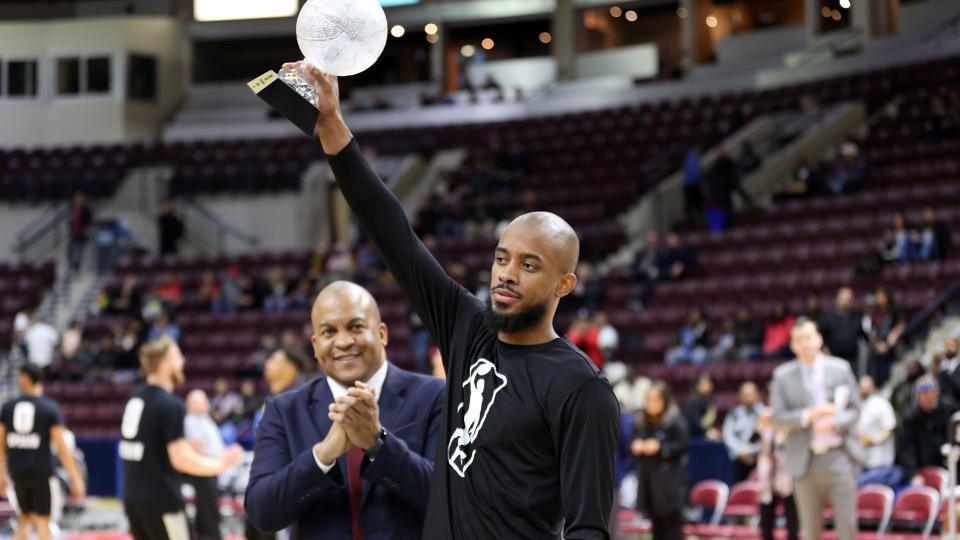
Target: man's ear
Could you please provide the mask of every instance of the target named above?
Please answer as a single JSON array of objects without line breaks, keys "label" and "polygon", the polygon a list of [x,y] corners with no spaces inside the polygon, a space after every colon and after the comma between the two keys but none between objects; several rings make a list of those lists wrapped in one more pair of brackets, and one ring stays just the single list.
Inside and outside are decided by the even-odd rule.
[{"label": "man's ear", "polygon": [[576,275],[573,273],[567,273],[562,277],[557,286],[555,294],[560,298],[561,298],[569,294],[575,287],[578,281]]}]

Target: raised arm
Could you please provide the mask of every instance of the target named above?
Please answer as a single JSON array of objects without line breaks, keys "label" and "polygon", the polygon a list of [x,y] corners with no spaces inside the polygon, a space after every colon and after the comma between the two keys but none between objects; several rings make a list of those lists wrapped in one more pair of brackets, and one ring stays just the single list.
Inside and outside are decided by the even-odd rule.
[{"label": "raised arm", "polygon": [[[438,262],[417,237],[399,202],[366,161],[340,113],[338,84],[335,76],[325,74],[307,65],[303,75],[318,93],[318,135],[340,189],[362,227],[375,243],[388,267],[428,329],[437,340],[442,351],[447,351],[451,332],[457,318],[482,309],[480,302],[448,276]],[[284,64],[285,69],[299,64]]]}]

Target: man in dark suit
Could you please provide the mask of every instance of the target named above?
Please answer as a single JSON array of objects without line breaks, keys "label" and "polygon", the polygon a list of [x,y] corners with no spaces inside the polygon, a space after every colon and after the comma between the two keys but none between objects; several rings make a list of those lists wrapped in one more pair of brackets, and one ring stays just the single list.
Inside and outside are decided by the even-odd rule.
[{"label": "man in dark suit", "polygon": [[245,506],[250,519],[261,530],[278,530],[292,525],[292,538],[311,539],[395,540],[420,539],[443,405],[444,380],[404,371],[386,361],[387,327],[382,323],[376,302],[365,289],[352,283],[335,281],[320,293],[312,310],[314,352],[325,374],[296,390],[269,399],[258,429]]}]

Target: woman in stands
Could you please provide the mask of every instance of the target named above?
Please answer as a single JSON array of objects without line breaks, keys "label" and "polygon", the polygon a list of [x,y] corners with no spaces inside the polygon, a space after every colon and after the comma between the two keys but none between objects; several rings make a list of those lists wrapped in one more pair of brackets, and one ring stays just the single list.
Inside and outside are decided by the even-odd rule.
[{"label": "woman in stands", "polygon": [[645,513],[651,519],[653,540],[681,540],[683,523],[682,510],[687,499],[688,479],[686,466],[688,456],[687,445],[689,437],[686,423],[668,386],[663,381],[655,381],[647,392],[645,409],[637,414],[631,451],[637,458],[638,493],[637,508]]}]

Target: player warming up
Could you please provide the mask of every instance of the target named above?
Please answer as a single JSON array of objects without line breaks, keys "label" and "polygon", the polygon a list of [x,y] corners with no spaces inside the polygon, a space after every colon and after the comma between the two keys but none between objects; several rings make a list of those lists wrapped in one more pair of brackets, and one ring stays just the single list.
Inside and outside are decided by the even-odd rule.
[{"label": "player warming up", "polygon": [[51,539],[50,525],[51,513],[56,506],[60,488],[55,477],[51,443],[56,446],[58,457],[71,477],[71,495],[80,501],[85,495],[85,486],[70,447],[64,439],[65,429],[61,409],[55,401],[43,396],[43,371],[35,364],[26,364],[20,368],[19,380],[22,396],[7,402],[0,413],[0,492],[5,494],[12,479],[18,510],[18,526],[14,533],[15,540],[25,540],[31,536],[32,528],[36,529],[38,540]]},{"label": "player warming up", "polygon": [[[573,290],[580,243],[573,229],[561,217],[545,212],[528,213],[514,220],[502,235],[493,257],[490,298],[484,304],[448,276],[415,234],[398,201],[369,166],[340,114],[337,78],[306,66],[303,75],[319,93],[317,131],[339,186],[362,227],[375,242],[393,274],[440,348],[448,377],[440,439],[423,532],[423,539],[479,540],[521,538],[607,539],[614,492],[614,461],[620,409],[610,387],[587,356],[553,330],[553,319],[559,300]],[[283,68],[300,68],[300,63],[290,63]]]},{"label": "player warming up", "polygon": [[145,343],[140,350],[141,367],[146,375],[146,384],[134,390],[126,405],[122,419],[121,436],[118,452],[123,462],[123,502],[134,540],[190,540],[190,536],[182,499],[180,473],[203,477],[216,476],[238,464],[242,457],[242,449],[235,445],[217,458],[200,455],[184,438],[185,406],[183,400],[172,394],[175,385],[184,382],[184,358],[177,344],[166,335]]}]

